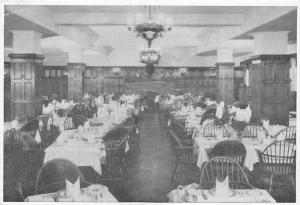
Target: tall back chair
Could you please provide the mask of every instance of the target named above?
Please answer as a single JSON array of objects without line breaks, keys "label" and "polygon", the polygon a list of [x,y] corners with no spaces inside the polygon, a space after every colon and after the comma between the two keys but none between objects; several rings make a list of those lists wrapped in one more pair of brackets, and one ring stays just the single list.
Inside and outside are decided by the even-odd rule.
[{"label": "tall back chair", "polygon": [[35,184],[35,194],[49,193],[57,191],[61,189],[65,188],[66,180],[65,182],[66,179],[73,183],[79,178],[80,178],[80,184],[84,184],[85,181],[83,176],[81,172],[77,166],[70,161],[66,159],[62,159],[58,158],[59,159],[54,159],[49,161],[42,166],[38,173]]},{"label": "tall back chair", "polygon": [[296,143],[296,126],[292,126],[288,127],[280,131],[275,137],[277,137],[281,135],[284,135],[285,136],[285,140],[293,143]]},{"label": "tall back chair", "polygon": [[255,124],[248,124],[241,133],[241,136],[244,138],[257,138],[259,134],[259,133],[263,131],[265,135],[266,133],[266,132],[265,128],[259,125]]},{"label": "tall back chair", "polygon": [[218,142],[211,150],[208,154],[209,154],[209,158],[220,157],[227,157],[234,160],[236,162],[242,167],[244,167],[244,163],[246,155],[247,152],[245,147],[242,142],[241,142],[237,140],[223,140],[225,141]]},{"label": "tall back chair", "polygon": [[75,127],[73,121],[71,117],[69,117],[65,119],[64,124],[64,130],[68,130],[76,128]]},{"label": "tall back chair", "polygon": [[209,124],[207,124],[204,128],[203,133],[203,137],[217,137],[217,135],[221,134],[223,138],[224,137],[228,137],[229,139],[230,135],[229,132],[227,130],[224,126],[220,125],[216,125],[211,123]]},{"label": "tall back chair", "polygon": [[17,134],[17,132],[15,128],[11,128],[13,129],[7,130],[4,134],[4,152],[11,150],[14,145],[20,143],[20,140]]},{"label": "tall back chair", "polygon": [[223,181],[228,175],[229,181],[229,187],[233,189],[249,189],[253,188],[250,184],[248,179],[243,169],[238,163],[231,159],[227,157],[216,157],[211,159],[203,166],[200,177],[200,188],[203,189],[210,189],[214,187],[215,187],[216,181],[216,180],[221,181]]},{"label": "tall back chair", "polygon": [[15,128],[11,128],[13,129],[7,130],[4,134],[4,169],[8,164],[8,166],[13,165],[11,166],[15,166],[22,157],[22,144]]},{"label": "tall back chair", "polygon": [[269,190],[270,194],[272,192],[273,180],[275,176],[288,176],[294,187],[295,185],[293,177],[293,176],[296,172],[296,145],[293,143],[286,141],[279,141],[272,143],[262,151],[256,150],[259,157],[259,168],[262,174],[270,177]]},{"label": "tall back chair", "polygon": [[[114,180],[121,179],[124,175],[124,168],[126,167],[125,160],[125,154],[127,139],[128,141],[127,133],[122,133],[123,135],[121,136],[119,140],[112,140],[104,141],[104,148],[101,149],[106,151],[106,158],[107,176],[102,177],[105,180]],[[115,175],[115,170],[117,169],[118,170],[120,175],[119,176]]]}]

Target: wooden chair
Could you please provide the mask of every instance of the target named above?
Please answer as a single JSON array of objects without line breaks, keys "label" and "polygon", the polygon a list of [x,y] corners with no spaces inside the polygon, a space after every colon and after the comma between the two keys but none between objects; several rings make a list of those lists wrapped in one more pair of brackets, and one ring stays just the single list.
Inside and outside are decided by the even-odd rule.
[{"label": "wooden chair", "polygon": [[[127,135],[124,136],[122,136],[120,140],[114,140],[104,141],[104,143],[105,147],[101,149],[105,151],[106,151],[106,162],[104,167],[105,167],[107,172],[102,174],[101,178],[104,180],[118,180],[123,178],[125,169],[126,168],[125,159],[125,154],[126,144],[128,139]],[[118,171],[117,176],[115,175],[115,171]]]},{"label": "wooden chair", "polygon": [[[182,141],[177,138],[176,142],[175,151],[176,163],[173,172],[171,180],[173,184],[174,185],[178,185],[184,183],[183,179],[182,181],[183,176],[187,174],[188,173],[184,172],[178,172],[180,167],[189,168],[189,170],[194,169],[192,170],[196,169],[198,171],[197,163],[198,155],[197,157],[197,152],[199,148],[196,146],[194,146],[194,141],[192,140],[186,140]],[[200,176],[194,176],[189,173],[188,174],[190,176],[184,176],[190,180]]]},{"label": "wooden chair", "polygon": [[224,126],[220,125],[214,125],[213,123],[209,123],[211,124],[208,124],[204,127],[203,132],[203,137],[217,137],[218,133],[219,135],[219,130],[222,137],[225,137],[229,138],[230,136],[229,132],[227,130]]},{"label": "wooden chair", "polygon": [[209,123],[212,123],[217,124],[215,123],[219,120],[218,119],[215,115],[207,114],[203,114],[200,122],[200,125],[203,125],[205,121],[209,121]]},{"label": "wooden chair", "polygon": [[276,138],[281,135],[284,135],[285,136],[285,140],[293,143],[296,144],[296,126],[292,126],[288,127],[282,130],[277,134],[276,134],[275,138]]},{"label": "wooden chair", "polygon": [[248,124],[241,133],[242,138],[257,138],[260,130],[263,130],[266,136],[267,132],[266,129],[260,125],[254,124]]},{"label": "wooden chair", "polygon": [[70,117],[69,117],[65,119],[64,124],[64,130],[68,130],[75,129],[75,127],[73,123],[73,119]]},{"label": "wooden chair", "polygon": [[39,126],[39,121],[36,119],[32,119],[34,120],[31,120],[24,125],[20,130],[20,131],[31,132],[29,131],[34,131],[38,130]]},{"label": "wooden chair", "polygon": [[59,159],[54,159],[49,161],[43,165],[39,171],[36,179],[35,186],[35,194],[39,194],[55,192],[59,190],[64,189],[66,184],[65,180],[67,179],[73,183],[79,178],[80,178],[81,187],[82,186],[86,185],[85,180],[81,172],[77,166],[70,161],[66,159],[62,159],[58,158]]},{"label": "wooden chair", "polygon": [[206,162],[201,171],[200,180],[200,189],[210,189],[214,187],[215,187],[216,182],[216,178],[218,181],[223,181],[228,175],[229,181],[229,187],[233,189],[250,189],[254,188],[249,182],[248,178],[243,169],[237,162],[230,158],[226,157],[215,157]]},{"label": "wooden chair", "polygon": [[11,128],[13,129],[7,130],[4,134],[4,168],[8,166],[10,166],[15,167],[20,159],[22,154],[22,147],[23,147],[18,134],[15,128]]},{"label": "wooden chair", "polygon": [[266,147],[264,151],[256,150],[259,158],[259,163],[257,167],[260,175],[260,178],[265,177],[270,177],[269,186],[269,192],[271,195],[272,191],[273,181],[275,177],[282,176],[288,176],[294,188],[295,184],[293,177],[296,172],[296,144],[286,141],[278,141],[273,143]]},{"label": "wooden chair", "polygon": [[242,142],[241,142],[237,140],[223,140],[225,141],[218,142],[212,149],[208,151],[208,155],[210,159],[217,157],[227,157],[234,160],[236,162],[242,167],[244,167],[244,165],[246,154],[247,152],[245,147]]}]

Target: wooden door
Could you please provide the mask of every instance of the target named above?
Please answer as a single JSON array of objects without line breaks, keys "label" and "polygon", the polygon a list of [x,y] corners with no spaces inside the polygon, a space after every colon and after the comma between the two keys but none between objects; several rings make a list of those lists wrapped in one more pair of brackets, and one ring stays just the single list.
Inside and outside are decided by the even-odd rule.
[{"label": "wooden door", "polygon": [[13,119],[16,116],[26,115],[29,116],[35,116],[35,108],[34,104],[35,94],[35,73],[34,69],[33,62],[27,61],[29,62],[12,62],[11,77],[11,114]]}]

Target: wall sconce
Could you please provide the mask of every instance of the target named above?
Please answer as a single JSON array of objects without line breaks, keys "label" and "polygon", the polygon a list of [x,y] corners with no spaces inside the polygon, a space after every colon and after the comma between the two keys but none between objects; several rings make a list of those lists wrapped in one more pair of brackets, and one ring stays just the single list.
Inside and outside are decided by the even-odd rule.
[{"label": "wall sconce", "polygon": [[188,69],[186,68],[179,68],[179,72],[181,76],[184,76],[188,71]]},{"label": "wall sconce", "polygon": [[112,73],[113,71],[114,75],[119,75],[119,74],[121,70],[121,68],[119,67],[116,67],[112,68]]},{"label": "wall sconce", "polygon": [[67,69],[63,69],[62,75],[63,74],[64,76],[68,76],[68,70]]}]

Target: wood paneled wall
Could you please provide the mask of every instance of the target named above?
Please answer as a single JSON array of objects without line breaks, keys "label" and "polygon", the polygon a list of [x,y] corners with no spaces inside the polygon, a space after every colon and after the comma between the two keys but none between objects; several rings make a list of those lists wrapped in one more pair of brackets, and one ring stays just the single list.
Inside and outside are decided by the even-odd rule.
[{"label": "wood paneled wall", "polygon": [[22,115],[31,116],[35,117],[41,113],[42,106],[41,101],[41,97],[43,93],[43,67],[42,62],[43,56],[35,54],[9,54],[11,61],[10,78],[11,76],[11,118]]},{"label": "wood paneled wall", "polygon": [[246,61],[242,62],[242,65],[247,69],[249,69],[249,100],[251,100],[252,111],[253,120],[260,121],[261,117],[267,117],[271,123],[278,124],[288,125],[288,117],[289,105],[288,100],[290,92],[289,87],[290,80],[289,73],[289,55],[259,55],[261,56],[256,56]]},{"label": "wood paneled wall", "polygon": [[43,91],[43,95],[48,96],[51,94],[56,94],[61,97],[67,97],[68,93],[68,76],[66,75],[65,74],[67,70],[67,67],[65,66],[44,66],[44,78]]},{"label": "wood paneled wall", "polygon": [[87,92],[95,92],[99,93],[103,92],[108,93],[123,93],[125,90],[125,78],[123,72],[118,73],[114,73],[112,67],[86,67],[84,73],[84,91]]}]

